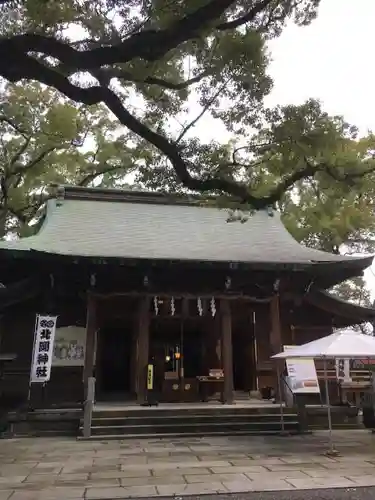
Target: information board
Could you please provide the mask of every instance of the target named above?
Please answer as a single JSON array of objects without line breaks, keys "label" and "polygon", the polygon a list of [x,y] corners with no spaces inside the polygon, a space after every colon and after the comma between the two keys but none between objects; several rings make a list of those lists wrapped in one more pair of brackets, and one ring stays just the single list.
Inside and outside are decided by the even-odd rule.
[{"label": "information board", "polygon": [[[291,389],[293,393],[320,393],[320,390],[314,359],[310,358],[308,359],[298,358],[290,358],[285,360],[288,373],[290,389]],[[292,349],[299,346],[284,346],[284,352]]]}]

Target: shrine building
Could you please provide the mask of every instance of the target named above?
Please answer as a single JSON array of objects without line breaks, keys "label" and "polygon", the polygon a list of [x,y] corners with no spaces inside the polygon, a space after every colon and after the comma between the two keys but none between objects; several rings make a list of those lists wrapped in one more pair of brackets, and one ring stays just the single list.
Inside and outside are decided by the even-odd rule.
[{"label": "shrine building", "polygon": [[[332,329],[374,320],[375,310],[347,303],[332,296],[327,290],[346,279],[361,275],[374,258],[336,255],[305,247],[294,240],[283,224],[277,211],[270,209],[256,212],[244,223],[227,221],[228,213],[198,199],[150,193],[64,186],[57,188],[55,197],[48,201],[43,225],[35,236],[0,242],[0,292],[1,326],[0,355],[13,357],[4,370],[4,390],[18,401],[27,401],[36,315],[41,314],[58,316],[51,376],[44,390],[43,406],[65,406],[82,404],[89,376],[96,379],[95,401],[135,401],[142,405],[147,397],[147,366],[151,359],[159,367],[160,389],[159,400],[165,402],[189,402],[202,400],[202,384],[215,373],[222,376],[222,394],[224,403],[232,403],[236,395],[276,385],[275,367],[269,356],[282,350],[283,345],[299,344],[330,334]],[[40,401],[40,388],[35,383],[31,391],[31,401]]]}]

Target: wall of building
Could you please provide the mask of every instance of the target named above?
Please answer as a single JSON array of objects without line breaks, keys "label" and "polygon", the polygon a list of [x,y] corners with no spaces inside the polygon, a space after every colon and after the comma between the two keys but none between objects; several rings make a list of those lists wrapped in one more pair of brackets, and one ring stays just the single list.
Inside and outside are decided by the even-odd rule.
[{"label": "wall of building", "polygon": [[[42,297],[8,309],[1,322],[2,339],[0,348],[2,353],[17,354],[17,359],[6,367],[4,384],[5,392],[21,403],[27,400],[36,313],[54,314],[58,315],[54,357],[50,380],[44,391],[34,383],[31,393],[31,402],[34,407],[57,405],[71,406],[83,402],[83,371],[86,330],[86,301],[82,298],[73,297],[68,300],[56,297],[52,295],[47,299]],[[275,366],[269,357],[273,354],[270,341],[271,327],[271,310],[270,303],[254,303],[231,300],[232,322],[232,335],[234,362],[234,372],[243,371],[242,381],[236,389],[251,390],[268,386],[275,387]],[[125,319],[132,324],[131,329],[137,329],[137,299],[116,298],[101,301],[97,308],[98,329],[103,325],[123,325]],[[281,345],[301,344],[329,334],[329,327],[320,327],[310,323],[310,316],[304,316],[305,326],[293,327],[290,309],[281,302],[280,308],[281,334]],[[220,356],[220,323],[219,312],[213,321],[207,309],[204,330],[211,339],[205,355],[208,369],[221,365]],[[133,379],[132,386],[136,383]]]},{"label": "wall of building", "polygon": [[[17,356],[15,360],[5,366],[3,385],[3,393],[6,399],[13,402],[17,406],[27,404],[29,389],[29,382],[36,318],[36,314],[58,314],[54,361],[53,361],[50,380],[44,389],[39,384],[33,384],[30,394],[30,403],[32,407],[38,407],[49,406],[53,404],[64,404],[69,405],[81,402],[83,396],[82,381],[83,359],[74,359],[75,339],[82,346],[82,329],[84,331],[86,311],[84,301],[73,301],[55,300],[53,306],[46,307],[46,301],[44,297],[39,297],[31,301],[8,308],[1,321],[1,339],[0,352],[4,354],[13,354]],[[79,331],[80,335],[76,335]]]}]

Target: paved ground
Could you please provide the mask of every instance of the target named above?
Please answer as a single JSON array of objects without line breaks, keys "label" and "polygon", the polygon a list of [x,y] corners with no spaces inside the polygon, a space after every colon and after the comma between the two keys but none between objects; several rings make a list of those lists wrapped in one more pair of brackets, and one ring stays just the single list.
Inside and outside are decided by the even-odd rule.
[{"label": "paved ground", "polygon": [[373,500],[375,496],[375,488],[352,488],[350,489],[327,489],[305,490],[290,491],[268,492],[256,492],[233,494],[228,494],[224,495],[218,494],[214,496],[210,495],[188,497],[188,500]]},{"label": "paved ground", "polygon": [[[308,436],[284,437],[264,437],[192,438],[165,440],[139,440],[80,442],[73,439],[24,439],[0,441],[0,500],[69,500],[83,498],[90,500],[138,497],[149,498],[154,496],[165,497],[172,496],[258,492],[284,492],[286,500],[302,498],[301,492],[291,496],[294,490],[322,489],[337,488],[357,489],[362,486],[375,486],[375,436],[365,431],[335,431],[334,435],[341,457],[329,458],[323,454],[327,449],[327,435],[321,432]],[[270,497],[237,495],[238,499],[282,498],[280,494],[273,493]],[[323,498],[310,493],[304,492],[303,500]],[[366,497],[342,497],[346,499],[368,500]]]}]

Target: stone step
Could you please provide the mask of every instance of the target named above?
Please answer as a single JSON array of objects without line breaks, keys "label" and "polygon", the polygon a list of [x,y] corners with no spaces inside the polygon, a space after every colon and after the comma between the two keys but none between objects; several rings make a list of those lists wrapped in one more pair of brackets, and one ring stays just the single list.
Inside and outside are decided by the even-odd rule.
[{"label": "stone step", "polygon": [[[253,432],[257,432],[261,434],[264,431],[273,431],[277,432],[281,430],[281,421],[261,422],[213,422],[206,424],[197,422],[193,423],[186,421],[179,424],[172,424],[168,421],[156,424],[124,425],[93,425],[91,429],[93,435],[108,434],[123,435],[146,434],[152,434],[156,435],[163,434],[170,432],[175,433],[180,433],[203,434],[217,430],[228,433],[229,434],[234,431]],[[294,420],[285,422],[285,429],[298,430],[298,421]]]},{"label": "stone step", "polygon": [[[219,430],[215,431],[195,432],[194,433],[184,432],[180,433],[176,432],[170,432],[157,434],[153,433],[147,434],[133,434],[129,435],[119,434],[118,435],[114,434],[92,435],[88,438],[84,438],[82,435],[77,438],[79,440],[107,441],[112,440],[141,439],[152,439],[175,438],[198,437],[232,436],[243,436],[260,435],[259,430],[248,431],[239,430],[230,432]],[[280,430],[265,430],[260,434],[263,435],[280,435]],[[288,429],[287,434],[291,435],[300,434],[302,433],[298,430],[294,430]],[[309,435],[309,432],[305,433]]]},{"label": "stone step", "polygon": [[[166,421],[171,425],[180,425],[186,423],[204,425],[226,423],[232,422],[238,424],[242,423],[245,424],[253,422],[254,423],[261,421],[263,423],[278,421],[281,419],[280,414],[265,414],[260,416],[252,414],[245,415],[243,414],[230,414],[214,415],[210,414],[200,415],[186,415],[166,416],[155,414],[148,414],[146,411],[141,417],[134,417],[130,411],[129,416],[117,416],[103,417],[94,412],[92,419],[92,426],[141,425],[157,425]],[[287,421],[291,420],[296,421],[298,415],[289,413],[284,415],[284,420]]]},{"label": "stone step", "polygon": [[[134,407],[130,409],[120,408],[106,409],[102,409],[95,407],[93,412],[96,418],[130,417],[141,418],[145,416],[176,417],[181,416],[185,417],[202,416],[215,416],[219,417],[227,415],[229,416],[238,415],[251,416],[253,415],[258,417],[265,415],[280,415],[280,405],[269,405],[265,407],[250,407],[231,405],[224,405],[211,408],[207,407],[203,408],[166,408],[161,406],[157,407]],[[288,408],[284,408],[284,414],[295,414],[295,410]]]},{"label": "stone step", "polygon": [[[105,408],[101,409],[95,408],[93,415],[91,432],[93,436],[151,436],[158,437],[162,435],[236,435],[279,433],[281,429],[281,415],[279,406],[268,405],[264,407],[252,407],[229,405],[217,405],[210,407],[177,407],[172,408],[158,407],[148,407],[127,409],[121,408],[111,410]],[[299,423],[296,413],[289,409],[285,409],[284,419],[285,427],[288,431],[299,432]],[[81,434],[83,424],[81,419]]]}]

